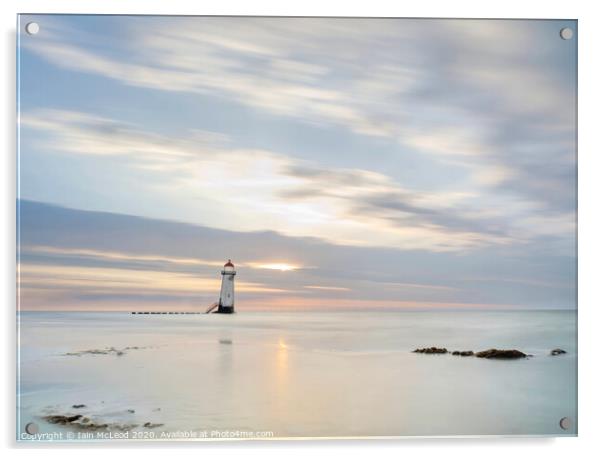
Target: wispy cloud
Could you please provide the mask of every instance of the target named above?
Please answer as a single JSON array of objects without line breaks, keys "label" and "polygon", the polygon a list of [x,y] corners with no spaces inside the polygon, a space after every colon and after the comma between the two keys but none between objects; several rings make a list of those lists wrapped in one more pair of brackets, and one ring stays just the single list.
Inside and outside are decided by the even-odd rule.
[{"label": "wispy cloud", "polygon": [[349,291],[352,289],[344,287],[327,286],[309,285],[305,285],[304,288],[313,290],[324,291]]},{"label": "wispy cloud", "polygon": [[[152,264],[163,264],[170,266],[207,267],[220,268],[225,264],[223,259],[211,260],[193,257],[188,257],[166,256],[154,254],[140,254],[107,250],[75,248],[51,246],[35,245],[24,245],[21,250],[21,255],[26,255],[47,256],[55,259],[78,259],[86,261],[114,262]],[[285,271],[292,271],[301,269],[314,268],[307,266],[282,262],[275,262],[267,260],[260,262],[242,262],[237,259],[236,266],[255,269],[263,269]]]},{"label": "wispy cloud", "polygon": [[[286,237],[272,232],[231,232],[186,224],[116,214],[74,210],[20,200],[19,215],[21,229],[19,257],[21,303],[24,309],[138,309],[142,307],[191,309],[214,302],[219,291],[220,271],[227,255],[231,254],[237,267],[237,296],[242,309],[263,309],[267,307],[336,306],[376,308],[439,303],[449,307],[479,304],[564,308],[574,304],[575,278],[574,263],[569,256],[560,258],[553,238],[519,247],[506,246],[489,248],[471,253],[403,251],[376,247],[340,246],[315,239]],[[286,270],[260,267],[275,264],[300,267]],[[120,235],[107,237],[107,232]]]},{"label": "wispy cloud", "polygon": [[164,194],[177,193],[179,199],[201,197],[217,208],[244,207],[248,211],[230,212],[217,220],[216,227],[231,229],[260,230],[273,229],[292,236],[316,236],[338,244],[394,246],[398,249],[459,250],[491,244],[505,244],[529,237],[531,233],[527,229],[522,237],[512,232],[506,213],[503,218],[484,216],[472,194],[459,192],[433,192],[404,188],[387,175],[362,169],[329,169],[276,152],[261,150],[246,150],[232,147],[224,137],[207,132],[193,131],[186,137],[171,138],[144,131],[136,126],[79,112],[51,110],[40,110],[22,114],[22,124],[44,134],[40,141],[45,148],[61,153],[107,157],[121,156],[133,159],[130,166],[156,176],[144,186]]},{"label": "wispy cloud", "polygon": [[304,296],[284,295],[261,300],[253,299],[248,300],[247,304],[251,309],[259,311],[284,310],[319,310],[323,311],[334,310],[353,310],[374,311],[397,310],[505,310],[520,309],[520,307],[514,304],[489,303],[485,302],[476,303],[423,301],[399,300],[381,300],[359,299],[315,298],[309,298]]},{"label": "wispy cloud", "polygon": [[301,268],[308,268],[284,262],[279,262],[275,263],[271,262],[267,263],[257,263],[253,262],[248,265],[254,268],[273,270],[282,271],[284,272],[297,270]]},{"label": "wispy cloud", "polygon": [[[400,163],[404,154],[425,154],[434,160],[433,170],[444,175],[446,163],[466,170],[466,181],[452,190],[410,189],[386,175],[363,169],[334,170],[319,164],[305,163],[276,152],[229,146],[222,136],[206,131],[191,132],[187,137],[166,137],[114,119],[72,111],[26,112],[24,124],[55,136],[49,147],[78,154],[131,156],[138,168],[162,173],[153,184],[164,192],[206,199],[213,220],[229,220],[222,208],[226,202],[247,207],[266,223],[238,217],[232,224],[251,230],[272,228],[294,236],[313,235],[344,244],[377,244],[398,247],[443,250],[472,248],[492,243],[519,242],[539,235],[544,226],[557,221],[567,235],[572,229],[574,198],[574,138],[573,85],[565,83],[571,72],[558,66],[558,56],[568,44],[559,40],[551,47],[548,24],[519,21],[445,21],[272,18],[128,18],[127,24],[115,20],[127,38],[107,41],[103,47],[89,46],[95,35],[77,41],[72,25],[48,18],[44,40],[24,41],[24,47],[53,64],[75,71],[106,77],[123,84],[160,91],[181,92],[221,98],[278,117],[389,141],[400,146]],[[526,217],[536,210],[539,221]],[[436,198],[443,203],[437,207],[430,205]],[[295,224],[283,222],[285,216]]]},{"label": "wispy cloud", "polygon": [[[62,286],[77,287],[87,290],[94,289],[94,283],[98,284],[98,288],[104,290],[127,289],[136,292],[153,292],[162,291],[192,293],[214,293],[219,290],[221,280],[216,275],[216,279],[200,278],[196,275],[168,272],[163,272],[148,270],[136,270],[117,268],[105,268],[78,266],[53,265],[25,263],[19,267],[23,287],[41,287],[58,288]],[[242,292],[280,293],[284,290],[259,284],[242,281],[237,281],[237,289]]]},{"label": "wispy cloud", "polygon": [[213,261],[195,258],[158,256],[156,255],[139,255],[128,253],[113,251],[90,249],[83,249],[47,246],[25,246],[21,251],[21,255],[36,254],[44,254],[60,258],[64,257],[71,258],[78,258],[90,260],[128,261],[157,262],[180,265],[199,266],[208,266],[219,267],[223,265],[223,261]]},{"label": "wispy cloud", "polygon": [[[502,165],[516,170],[516,180],[524,178],[524,169],[505,159],[521,152],[516,147],[527,144],[542,152],[551,146],[563,143],[566,153],[573,149],[574,111],[566,108],[574,105],[574,91],[562,80],[571,69],[564,69],[562,77],[554,59],[568,44],[559,41],[551,48],[547,24],[516,21],[391,20],[271,18],[181,18],[175,19],[127,18],[126,41],[106,44],[106,53],[76,41],[72,29],[59,22],[49,23],[44,41],[26,41],[24,45],[53,64],[76,71],[100,75],[129,85],[157,90],[217,95],[277,116],[287,116],[309,124],[341,127],[361,135],[387,138],[414,150],[451,160],[484,168]],[[517,125],[528,126],[528,136],[513,130]]]}]

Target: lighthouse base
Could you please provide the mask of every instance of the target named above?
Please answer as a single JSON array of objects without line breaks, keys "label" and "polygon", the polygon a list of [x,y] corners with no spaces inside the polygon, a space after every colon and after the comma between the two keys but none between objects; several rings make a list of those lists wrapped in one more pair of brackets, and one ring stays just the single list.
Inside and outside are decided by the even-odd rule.
[{"label": "lighthouse base", "polygon": [[220,305],[216,311],[215,312],[215,313],[228,314],[233,314],[234,312],[234,307],[225,307]]}]

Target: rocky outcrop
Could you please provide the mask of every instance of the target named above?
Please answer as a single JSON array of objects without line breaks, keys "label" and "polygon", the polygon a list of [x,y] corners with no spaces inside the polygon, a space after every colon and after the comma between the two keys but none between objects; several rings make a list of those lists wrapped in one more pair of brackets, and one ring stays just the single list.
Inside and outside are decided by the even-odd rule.
[{"label": "rocky outcrop", "polygon": [[66,415],[59,414],[53,415],[44,416],[43,419],[52,424],[55,424],[67,426],[80,430],[89,431],[112,430],[123,431],[127,431],[137,427],[137,424],[109,423],[104,423],[94,422],[91,418],[80,415]]},{"label": "rocky outcrop", "polygon": [[119,350],[113,347],[102,349],[96,349],[84,350],[76,352],[70,352],[63,355],[71,356],[94,355],[108,355],[113,354],[119,356],[126,354],[123,350]]},{"label": "rocky outcrop", "polygon": [[122,349],[117,349],[114,347],[107,347],[103,349],[95,349],[83,350],[75,352],[69,352],[62,355],[69,356],[95,355],[111,355],[122,356],[128,352],[126,351],[145,349],[148,347],[129,346]]},{"label": "rocky outcrop", "polygon": [[453,350],[452,355],[461,356],[473,356],[474,354],[475,353],[471,350],[467,351],[454,351]]},{"label": "rocky outcrop", "polygon": [[[492,348],[487,350],[475,352],[471,350],[459,351],[460,350],[449,351],[445,348],[440,348],[432,346],[434,347],[422,348],[418,348],[412,351],[413,353],[436,354],[450,354],[456,356],[465,357],[474,356],[479,358],[494,359],[513,359],[530,358],[534,355],[524,353],[516,349],[500,349]],[[568,353],[564,349],[556,348],[549,353],[552,357]]]},{"label": "rocky outcrop", "polygon": [[490,349],[478,352],[474,355],[479,358],[496,359],[513,359],[526,358],[527,354],[524,353],[515,349]]},{"label": "rocky outcrop", "polygon": [[[150,422],[143,422],[135,423],[127,419],[121,420],[115,420],[105,421],[101,418],[94,415],[88,414],[89,415],[66,413],[59,413],[59,411],[41,417],[50,424],[55,424],[68,427],[72,429],[87,431],[128,431],[140,427],[147,428],[154,428],[163,426],[165,424]],[[74,404],[70,407],[77,409],[82,408],[89,408],[84,403],[79,404]],[[130,416],[136,413],[135,409],[132,408],[124,410]],[[152,411],[160,411],[160,408],[156,408]]]},{"label": "rocky outcrop", "polygon": [[443,348],[431,347],[429,348],[418,348],[413,351],[415,353],[436,354],[444,354],[448,352],[446,348]]},{"label": "rocky outcrop", "polygon": [[155,423],[147,422],[143,424],[143,427],[148,428],[153,428],[163,426],[164,424],[159,423]]},{"label": "rocky outcrop", "polygon": [[80,415],[50,415],[43,418],[47,421],[52,424],[67,425],[79,420],[84,416]]}]

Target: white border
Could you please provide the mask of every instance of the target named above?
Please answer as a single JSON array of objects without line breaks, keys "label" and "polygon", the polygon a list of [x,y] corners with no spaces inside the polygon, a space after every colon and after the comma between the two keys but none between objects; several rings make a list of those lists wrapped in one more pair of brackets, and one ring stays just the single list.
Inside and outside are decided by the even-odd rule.
[{"label": "white border", "polygon": [[[43,449],[47,452],[105,453],[108,447],[112,452],[163,455],[166,449],[176,449],[180,452],[239,452],[249,456],[272,454],[330,453],[340,451],[350,455],[358,455],[375,451],[393,455],[405,451],[410,455],[483,456],[505,456],[516,452],[549,457],[592,454],[596,446],[600,411],[600,335],[599,326],[602,304],[598,276],[602,227],[600,215],[601,178],[600,141],[600,63],[602,26],[595,2],[582,0],[529,2],[524,0],[486,1],[459,0],[451,1],[388,2],[384,0],[347,0],[343,1],[307,0],[294,2],[258,0],[248,1],[222,0],[214,3],[177,0],[91,0],[81,1],[5,0],[0,3],[4,42],[2,71],[4,108],[1,112],[4,144],[2,174],[4,191],[1,206],[4,222],[2,226],[4,261],[2,265],[4,328],[4,375],[2,381],[5,398],[0,427],[4,446],[11,448]],[[176,14],[233,15],[391,16],[402,17],[557,18],[579,19],[579,329],[579,437],[551,439],[537,438],[479,438],[408,439],[396,441],[298,441],[195,443],[174,443],[46,444],[14,444],[15,370],[15,137],[15,29],[17,12],[30,13]]]}]

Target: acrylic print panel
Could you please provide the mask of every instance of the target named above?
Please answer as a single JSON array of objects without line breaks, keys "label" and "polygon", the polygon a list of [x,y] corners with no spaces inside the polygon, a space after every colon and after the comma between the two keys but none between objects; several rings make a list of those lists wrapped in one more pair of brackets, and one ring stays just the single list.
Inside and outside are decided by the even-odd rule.
[{"label": "acrylic print panel", "polygon": [[242,439],[464,435],[577,435],[576,254],[576,20],[501,20],[21,15],[19,22],[18,363],[17,432],[19,440]]}]

